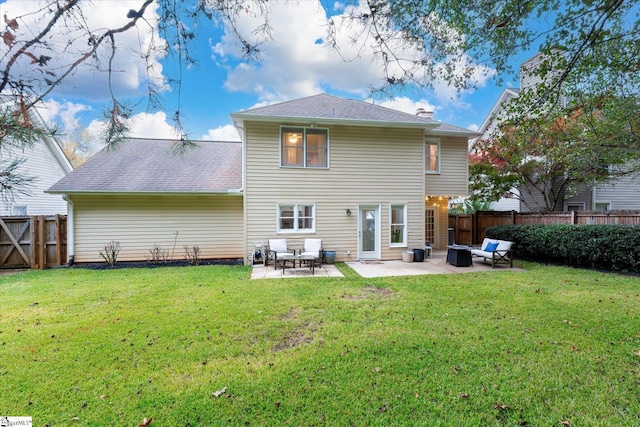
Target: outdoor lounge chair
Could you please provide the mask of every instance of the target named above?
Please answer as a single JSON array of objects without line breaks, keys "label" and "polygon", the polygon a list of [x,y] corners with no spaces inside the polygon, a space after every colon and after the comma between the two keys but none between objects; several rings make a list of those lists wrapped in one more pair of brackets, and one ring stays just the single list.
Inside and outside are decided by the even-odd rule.
[{"label": "outdoor lounge chair", "polygon": [[287,245],[286,239],[268,239],[268,246],[266,252],[267,256],[265,260],[266,266],[270,261],[274,261],[274,268],[278,270],[279,261],[283,263],[283,257],[295,255],[295,250],[288,250]]},{"label": "outdoor lounge chair", "polygon": [[323,255],[322,243],[322,239],[304,239],[304,246],[302,250],[301,255],[309,255],[313,256],[317,258],[317,266],[320,267],[322,266]]}]

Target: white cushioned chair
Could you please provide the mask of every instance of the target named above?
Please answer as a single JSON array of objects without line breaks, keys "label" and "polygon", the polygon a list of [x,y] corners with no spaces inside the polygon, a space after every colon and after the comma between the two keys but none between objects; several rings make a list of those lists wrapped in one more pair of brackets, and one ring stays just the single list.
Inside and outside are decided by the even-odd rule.
[{"label": "white cushioned chair", "polygon": [[274,261],[274,268],[277,269],[279,261],[282,261],[283,257],[288,256],[295,255],[295,250],[288,250],[286,239],[269,239],[268,242],[267,253],[267,257],[265,261],[267,265],[270,260]]},{"label": "white cushioned chair", "polygon": [[304,239],[304,246],[302,250],[301,255],[307,255],[314,256],[320,267],[322,266],[323,253],[322,244],[322,239]]}]

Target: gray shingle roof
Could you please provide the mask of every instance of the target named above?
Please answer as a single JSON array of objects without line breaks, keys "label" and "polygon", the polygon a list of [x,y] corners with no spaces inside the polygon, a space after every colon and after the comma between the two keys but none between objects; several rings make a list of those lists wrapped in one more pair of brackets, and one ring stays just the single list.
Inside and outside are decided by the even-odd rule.
[{"label": "gray shingle roof", "polygon": [[319,94],[313,96],[233,113],[232,118],[263,120],[297,120],[318,121],[332,123],[342,123],[374,125],[390,125],[414,127],[431,128],[440,124],[432,119],[406,113],[358,100],[346,99],[324,94]]},{"label": "gray shingle roof", "polygon": [[430,131],[429,131],[427,135],[450,135],[472,137],[476,137],[482,135],[479,133],[474,131],[450,124],[442,122],[437,122],[441,125]]},{"label": "gray shingle roof", "polygon": [[219,193],[241,189],[241,179],[242,146],[240,142],[227,142],[197,141],[198,147],[188,149],[184,155],[174,154],[173,149],[174,142],[169,140],[137,139],[124,140],[116,150],[103,149],[82,165],[52,186],[48,191],[54,193],[67,193],[82,192],[109,193],[113,192],[126,193]]}]

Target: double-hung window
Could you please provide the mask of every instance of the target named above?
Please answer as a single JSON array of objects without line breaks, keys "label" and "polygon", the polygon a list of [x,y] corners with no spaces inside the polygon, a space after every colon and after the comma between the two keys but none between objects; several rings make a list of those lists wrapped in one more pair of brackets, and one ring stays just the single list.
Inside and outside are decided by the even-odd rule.
[{"label": "double-hung window", "polygon": [[328,133],[327,129],[283,127],[281,133],[281,166],[290,167],[321,168],[328,168]]},{"label": "double-hung window", "polygon": [[401,204],[395,205],[396,204],[390,206],[390,246],[406,246],[407,238],[406,234],[407,226],[406,228],[407,220],[407,208],[406,204]]},{"label": "double-hung window", "polygon": [[315,232],[315,205],[311,204],[278,204],[278,220],[277,231],[280,233]]},{"label": "double-hung window", "polygon": [[440,140],[433,138],[425,138],[425,173],[440,173]]}]

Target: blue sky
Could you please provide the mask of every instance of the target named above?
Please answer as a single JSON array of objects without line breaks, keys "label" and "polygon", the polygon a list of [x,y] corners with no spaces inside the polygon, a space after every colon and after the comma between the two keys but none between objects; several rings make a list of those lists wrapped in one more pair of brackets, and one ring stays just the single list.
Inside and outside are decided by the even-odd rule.
[{"label": "blue sky", "polygon": [[[363,47],[351,45],[347,40],[352,30],[345,28],[338,33],[342,56],[351,60],[345,61],[321,43],[325,35],[324,20],[328,14],[338,18],[344,11],[343,4],[304,0],[296,2],[271,2],[270,22],[273,38],[262,40],[261,47],[263,51],[260,63],[246,61],[241,57],[237,41],[222,28],[216,27],[209,21],[199,21],[198,37],[190,47],[198,60],[196,66],[183,70],[180,108],[184,118],[184,123],[192,138],[226,140],[238,138],[231,124],[230,113],[253,107],[322,93],[363,100],[369,100],[369,87],[377,85],[383,77],[381,67]],[[477,130],[504,88],[519,85],[517,75],[503,76],[503,86],[498,87],[493,78],[479,78],[478,89],[457,94],[443,82],[435,82],[435,90],[409,89],[392,100],[375,100],[379,104],[411,113],[420,107],[433,110],[435,119],[462,127]],[[107,100],[105,73],[83,68],[48,98],[46,105],[39,111],[49,123],[57,123],[66,137],[73,138],[83,131],[96,137],[104,121],[102,112]],[[146,84],[144,66],[134,52],[137,46],[157,37],[153,32],[153,9],[145,15],[151,27],[143,26],[117,40],[122,47],[119,58],[116,91],[119,98],[141,102]],[[170,116],[178,107],[176,97],[177,87],[164,91],[165,112],[146,113],[142,101],[131,125],[132,136],[170,138]],[[84,11],[89,22],[100,28],[102,22],[112,25],[119,20],[126,20],[126,11],[139,6],[140,0],[96,0]],[[23,16],[21,32],[36,25],[26,14],[38,0],[7,0],[0,3],[0,14],[8,13],[9,17]],[[164,78],[177,76],[178,71],[172,58],[153,58],[157,66],[154,78],[160,81]],[[245,13],[237,25],[249,35],[258,21],[250,13]],[[513,62],[514,67],[536,53],[523,51]]]}]

